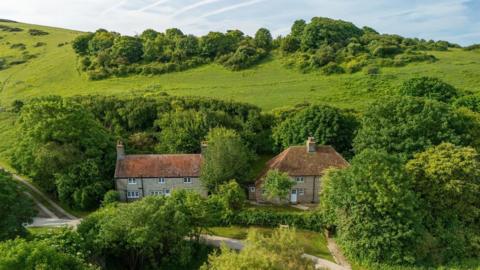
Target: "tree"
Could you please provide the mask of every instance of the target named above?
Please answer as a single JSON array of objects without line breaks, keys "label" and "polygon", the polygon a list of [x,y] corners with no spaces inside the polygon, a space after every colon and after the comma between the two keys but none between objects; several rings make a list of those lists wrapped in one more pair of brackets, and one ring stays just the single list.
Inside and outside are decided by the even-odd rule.
[{"label": "tree", "polygon": [[267,51],[269,51],[272,47],[272,43],[273,39],[271,34],[269,30],[265,28],[261,28],[256,32],[254,40],[256,47],[261,48]]},{"label": "tree", "polygon": [[476,138],[478,138],[477,131],[479,124],[475,117],[470,115],[465,112],[452,109],[448,105],[432,100],[410,97],[389,97],[380,99],[372,104],[366,111],[363,116],[362,123],[357,135],[354,140],[354,147],[356,154],[367,148],[379,149],[383,149],[391,153],[402,153],[411,156],[413,153],[420,152],[431,146],[437,145],[443,142],[450,142],[459,145],[468,145],[477,144]]},{"label": "tree", "polygon": [[220,185],[232,179],[237,179],[241,184],[247,182],[250,170],[250,164],[253,158],[253,155],[240,137],[235,131],[224,128],[214,128],[208,133],[207,138],[208,146],[204,153],[204,160],[201,172],[201,179],[206,188],[211,192],[215,192]]},{"label": "tree", "polygon": [[245,191],[235,180],[231,180],[228,182],[220,185],[215,193],[210,195],[207,202],[210,212],[209,214],[213,220],[222,222],[229,221],[234,214],[242,209],[245,204],[246,200],[246,196]]},{"label": "tree", "polygon": [[403,95],[410,96],[424,97],[444,102],[449,102],[453,99],[459,95],[455,87],[440,80],[441,79],[430,77],[420,77],[411,79],[404,82],[400,89],[400,93]]},{"label": "tree", "polygon": [[125,205],[111,204],[86,217],[78,227],[78,232],[85,240],[86,248],[92,251],[94,257],[104,258],[107,263],[113,264],[117,263],[129,269],[161,269],[170,263],[174,263],[178,266],[182,266],[189,262],[194,249],[195,242],[190,240],[198,239],[201,228],[210,224],[207,214],[206,204],[204,200],[198,193],[181,191],[173,193],[170,197],[158,196],[148,196],[141,200]]},{"label": "tree", "polygon": [[272,199],[276,199],[280,201],[285,200],[290,193],[291,189],[296,183],[290,178],[288,174],[281,172],[277,170],[269,170],[266,175],[263,182],[263,189],[265,190],[267,198]]},{"label": "tree", "polygon": [[280,48],[283,52],[290,53],[296,52],[300,47],[300,40],[295,37],[291,35],[287,35],[286,37],[282,39]]},{"label": "tree", "polygon": [[[13,149],[12,162],[16,169],[29,176],[38,184],[47,191],[53,193],[58,193],[63,202],[82,208],[90,204],[86,202],[94,198],[97,203],[103,194],[95,198],[93,186],[100,185],[109,185],[113,173],[114,149],[114,141],[102,126],[97,122],[92,114],[79,104],[71,100],[59,97],[52,96],[34,99],[23,107],[16,127],[19,137]],[[71,195],[76,193],[78,198],[73,200]],[[83,165],[89,169],[82,169]],[[81,175],[77,179],[77,173]]]},{"label": "tree", "polygon": [[321,207],[328,225],[337,229],[339,241],[347,254],[355,259],[370,262],[384,262],[396,264],[416,262],[417,239],[421,236],[421,220],[422,216],[419,205],[419,199],[413,190],[413,183],[404,169],[404,160],[398,156],[387,154],[386,152],[367,149],[355,156],[351,163],[351,166],[343,170],[332,170],[324,177],[323,188],[321,192]]},{"label": "tree", "polygon": [[290,35],[294,38],[300,40],[303,34],[306,24],[305,20],[301,19],[302,20],[296,20],[293,24],[291,28],[291,32]]},{"label": "tree", "polygon": [[84,55],[88,54],[89,47],[89,43],[92,38],[93,38],[94,34],[90,33],[89,34],[85,34],[77,36],[72,43],[72,46],[75,52],[80,55]]},{"label": "tree", "polygon": [[138,38],[126,36],[123,36],[116,39],[113,45],[112,50],[112,56],[116,59],[117,63],[126,64],[136,63],[141,60],[143,53],[143,46],[141,40]]},{"label": "tree", "polygon": [[477,223],[480,218],[480,157],[475,149],[468,147],[459,147],[449,143],[443,143],[418,154],[406,164],[407,170],[413,178],[415,191],[422,199],[422,207],[426,213],[423,222],[433,240],[429,241],[430,246],[425,247],[425,253],[431,256],[431,260],[436,262],[449,261],[454,258],[475,257],[480,256],[480,247],[478,246],[480,234],[480,228]]},{"label": "tree", "polygon": [[286,148],[292,145],[304,144],[308,136],[314,136],[318,143],[323,144],[331,145],[345,156],[351,156],[352,150],[352,141],[358,125],[356,118],[351,113],[332,107],[324,105],[311,105],[283,121],[275,128],[272,135],[275,142],[278,147]]},{"label": "tree", "polygon": [[208,262],[201,267],[201,270],[238,270],[247,269],[268,270],[272,269],[285,270],[300,270],[315,269],[313,262],[302,257],[304,251],[299,247],[295,232],[295,230],[289,229],[276,229],[270,237],[260,235],[256,230],[250,230],[244,248],[239,252],[234,251],[222,246],[221,252],[210,255]]},{"label": "tree", "polygon": [[12,238],[21,235],[25,235],[26,231],[24,227],[24,223],[31,223],[36,213],[33,201],[22,192],[10,175],[3,171],[0,171],[0,241]]},{"label": "tree", "polygon": [[73,255],[60,252],[53,246],[44,241],[28,241],[18,238],[16,239],[0,243],[0,252],[3,256],[0,256],[0,269],[41,269],[62,270],[66,269],[77,270],[93,270],[98,268],[89,265],[79,258]]},{"label": "tree", "polygon": [[103,29],[98,29],[94,34],[92,38],[90,39],[89,44],[89,52],[92,54],[96,54],[100,52],[108,49],[112,47],[114,43],[115,38],[115,34],[107,31]]}]

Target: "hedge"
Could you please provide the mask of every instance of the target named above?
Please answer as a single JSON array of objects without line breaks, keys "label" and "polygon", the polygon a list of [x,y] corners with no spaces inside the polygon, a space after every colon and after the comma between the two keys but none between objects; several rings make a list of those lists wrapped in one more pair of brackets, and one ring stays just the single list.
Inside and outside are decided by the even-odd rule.
[{"label": "hedge", "polygon": [[319,213],[315,212],[274,212],[267,210],[247,209],[239,212],[233,215],[227,220],[225,225],[255,226],[272,227],[277,227],[280,225],[288,225],[299,229],[303,229],[320,232],[325,228],[323,220]]}]

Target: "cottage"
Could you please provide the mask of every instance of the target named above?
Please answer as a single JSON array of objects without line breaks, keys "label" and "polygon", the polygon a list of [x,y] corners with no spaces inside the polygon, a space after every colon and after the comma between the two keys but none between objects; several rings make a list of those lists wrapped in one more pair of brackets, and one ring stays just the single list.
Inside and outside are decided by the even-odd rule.
[{"label": "cottage", "polygon": [[319,199],[319,193],[321,185],[321,179],[325,171],[329,168],[343,168],[348,166],[348,162],[331,146],[317,145],[313,137],[309,137],[305,146],[293,146],[288,148],[267,162],[266,167],[253,186],[249,186],[249,199],[259,202],[263,202],[267,201],[262,188],[263,181],[266,174],[269,170],[278,170],[286,173],[296,182],[291,190],[289,199],[291,203],[318,203]]},{"label": "cottage", "polygon": [[169,196],[173,191],[182,189],[195,191],[205,196],[207,195],[207,191],[202,185],[200,179],[200,170],[203,158],[201,154],[176,154],[126,155],[124,146],[120,141],[117,145],[117,157],[115,173],[115,177],[116,190],[119,191],[122,201],[127,201],[134,200],[151,195],[162,195]]}]

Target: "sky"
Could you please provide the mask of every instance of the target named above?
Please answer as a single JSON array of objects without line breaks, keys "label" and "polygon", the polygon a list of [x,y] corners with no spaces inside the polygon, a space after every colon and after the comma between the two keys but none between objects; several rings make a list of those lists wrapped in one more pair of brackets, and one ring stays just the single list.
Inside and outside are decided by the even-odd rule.
[{"label": "sky", "polygon": [[298,19],[310,20],[314,16],[326,17],[351,21],[360,27],[369,26],[382,33],[398,34],[407,37],[416,37],[428,39],[445,40],[463,45],[480,43],[480,0],[0,0],[0,18],[9,19],[30,23],[87,31],[92,31],[102,28],[130,35],[139,34],[144,30],[150,28],[160,31],[174,27],[180,28],[184,33],[202,35],[212,31],[225,31],[229,29],[238,29],[252,36],[259,27],[266,27],[275,35],[288,35],[291,24]]}]

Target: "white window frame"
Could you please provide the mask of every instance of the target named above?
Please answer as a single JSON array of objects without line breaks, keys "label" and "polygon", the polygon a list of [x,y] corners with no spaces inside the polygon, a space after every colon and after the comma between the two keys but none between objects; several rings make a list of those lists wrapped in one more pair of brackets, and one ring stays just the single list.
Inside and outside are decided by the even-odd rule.
[{"label": "white window frame", "polygon": [[137,179],[135,178],[128,178],[128,184],[131,185],[136,185],[137,183]]},{"label": "white window frame", "polygon": [[161,184],[165,184],[166,180],[165,182],[165,178],[162,177],[158,179],[158,183]]},{"label": "white window frame", "polygon": [[149,193],[153,196],[158,196],[163,195],[163,191],[152,191]]},{"label": "white window frame", "polygon": [[298,195],[300,196],[304,196],[305,194],[305,189],[303,188],[299,188],[298,191]]},{"label": "white window frame", "polygon": [[251,193],[255,192],[256,188],[253,186],[252,185],[249,189]]},{"label": "white window frame", "polygon": [[184,177],[183,179],[183,183],[186,184],[192,184],[193,181],[192,180],[190,177]]},{"label": "white window frame", "polygon": [[304,183],[304,177],[300,176],[298,177],[295,178],[295,179],[297,183]]},{"label": "white window frame", "polygon": [[166,196],[170,196],[171,194],[171,189],[167,188],[163,189],[163,194]]},{"label": "white window frame", "polygon": [[140,197],[140,192],[138,191],[127,191],[127,198],[131,199],[135,199]]}]

